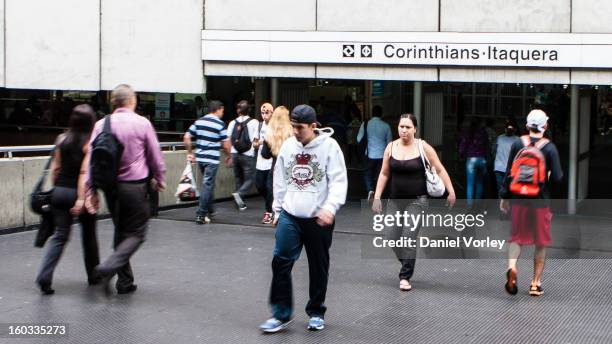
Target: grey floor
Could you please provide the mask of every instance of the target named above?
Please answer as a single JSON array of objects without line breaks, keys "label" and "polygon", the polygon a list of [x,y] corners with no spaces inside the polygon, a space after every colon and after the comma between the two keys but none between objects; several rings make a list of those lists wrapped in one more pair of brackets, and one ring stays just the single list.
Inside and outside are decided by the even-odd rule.
[{"label": "grey floor", "polygon": [[[534,298],[526,295],[532,267],[528,259],[519,263],[519,294],[513,297],[503,291],[504,260],[421,260],[417,262],[413,291],[401,293],[397,288],[398,263],[393,260],[361,258],[362,235],[350,234],[351,209],[339,215],[337,232],[332,243],[330,281],[327,300],[326,330],[314,333],[305,330],[307,319],[303,311],[307,298],[308,275],[305,254],[294,267],[295,321],[288,331],[274,335],[261,335],[255,327],[269,316],[266,303],[271,275],[270,266],[274,235],[273,228],[255,224],[261,214],[261,202],[252,199],[248,211],[240,214],[226,204],[220,206],[217,222],[227,223],[198,226],[191,222],[194,209],[178,209],[160,213],[159,217],[151,221],[148,239],[132,260],[139,289],[135,294],[105,296],[100,289],[87,286],[80,252],[79,231],[75,226],[71,241],[57,269],[54,281],[55,296],[40,296],[33,281],[44,250],[32,248],[33,231],[0,236],[0,323],[56,322],[69,324],[69,336],[61,339],[20,339],[0,338],[1,343],[611,343],[612,336],[612,259],[557,259],[548,261],[544,280],[545,296]],[[99,222],[99,237],[103,258],[110,253],[112,230],[110,220]]]}]

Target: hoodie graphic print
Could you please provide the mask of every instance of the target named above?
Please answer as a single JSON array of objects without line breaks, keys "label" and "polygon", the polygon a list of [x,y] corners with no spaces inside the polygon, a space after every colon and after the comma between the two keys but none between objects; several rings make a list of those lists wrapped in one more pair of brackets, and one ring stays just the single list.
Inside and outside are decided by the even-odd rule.
[{"label": "hoodie graphic print", "polygon": [[273,210],[278,213],[283,209],[293,216],[304,218],[315,218],[320,209],[329,210],[333,215],[345,203],[347,190],[347,180],[346,169],[342,152],[336,141],[330,137],[333,132],[330,128],[325,129],[317,129],[317,137],[304,146],[293,137],[289,138],[282,146],[275,166],[273,182],[274,196]]}]

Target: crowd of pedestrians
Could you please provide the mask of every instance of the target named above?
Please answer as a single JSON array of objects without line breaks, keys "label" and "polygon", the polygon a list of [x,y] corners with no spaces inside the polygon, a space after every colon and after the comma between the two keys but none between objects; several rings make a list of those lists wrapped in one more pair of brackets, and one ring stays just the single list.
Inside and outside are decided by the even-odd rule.
[{"label": "crowd of pedestrians", "polygon": [[[309,300],[305,307],[309,330],[322,330],[325,325],[325,302],[330,266],[330,249],[338,211],[346,201],[348,181],[343,142],[338,140],[334,128],[321,126],[315,109],[308,105],[299,105],[292,109],[265,103],[260,105],[261,120],[251,117],[251,104],[244,100],[235,105],[236,118],[226,126],[224,103],[213,100],[207,104],[206,112],[192,124],[184,135],[188,162],[197,164],[202,176],[201,191],[194,221],[200,225],[211,223],[215,215],[215,183],[220,162],[233,169],[235,181],[233,199],[239,212],[247,208],[245,198],[254,186],[264,199],[265,207],[261,222],[276,226],[275,245],[272,254],[272,277],[269,298],[272,317],[258,327],[264,332],[277,332],[287,327],[293,318],[292,268],[304,247],[307,254],[309,269]],[[67,243],[74,217],[78,217],[81,226],[84,257],[88,284],[103,285],[108,292],[111,278],[117,274],[116,291],[121,294],[137,291],[130,259],[146,239],[147,225],[151,210],[148,201],[150,190],[161,191],[166,187],[164,162],[155,131],[149,120],[135,113],[137,102],[136,94],[129,85],[119,85],[110,94],[115,111],[97,122],[93,109],[86,105],[75,106],[70,117],[68,131],[57,138],[52,167],[55,185],[52,201],[56,229],[48,245],[36,281],[42,293],[52,295],[53,272]],[[489,164],[494,172],[501,211],[510,215],[511,235],[505,289],[510,294],[517,294],[517,259],[523,245],[535,245],[534,274],[529,289],[530,295],[540,296],[543,292],[541,280],[547,247],[551,244],[550,228],[551,216],[549,202],[552,183],[561,181],[562,173],[556,146],[543,135],[548,127],[548,118],[542,110],[533,110],[526,118],[528,134],[518,138],[516,122],[505,122],[504,134],[497,136],[475,118],[459,140],[459,152],[466,160],[468,205],[482,197]],[[392,128],[381,120],[383,107],[373,106],[371,119],[361,124],[355,141],[365,161],[364,182],[373,213],[402,211],[416,215],[427,209],[430,197],[443,198],[449,207],[454,206],[457,197],[451,178],[433,146],[419,138],[417,118],[411,114],[401,114],[397,128],[398,140],[392,140]],[[115,226],[114,251],[103,263],[99,258],[95,215],[98,209],[100,190],[104,195]],[[416,248],[393,248],[400,263],[399,290],[411,291],[416,258]],[[403,237],[417,238],[419,231],[396,226],[390,233],[392,239]],[[383,204],[383,194],[388,185],[390,195],[387,204]]]}]

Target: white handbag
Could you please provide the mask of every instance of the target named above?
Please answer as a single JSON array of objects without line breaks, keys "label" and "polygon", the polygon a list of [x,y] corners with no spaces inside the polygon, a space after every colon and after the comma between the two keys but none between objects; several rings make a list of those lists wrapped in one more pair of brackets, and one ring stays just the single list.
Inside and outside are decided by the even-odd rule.
[{"label": "white handbag", "polygon": [[432,197],[441,197],[445,192],[445,186],[442,180],[435,170],[431,165],[428,159],[425,154],[423,147],[423,141],[419,138],[418,144],[419,152],[425,168],[426,186],[428,195]]}]

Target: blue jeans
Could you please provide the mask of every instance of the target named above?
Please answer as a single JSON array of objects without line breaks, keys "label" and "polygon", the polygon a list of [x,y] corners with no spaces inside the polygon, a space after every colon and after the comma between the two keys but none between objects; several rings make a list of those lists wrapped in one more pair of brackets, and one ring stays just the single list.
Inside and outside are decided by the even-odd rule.
[{"label": "blue jeans", "polygon": [[202,187],[200,194],[199,201],[199,207],[197,211],[197,216],[203,216],[214,213],[214,197],[215,179],[219,164],[215,164],[206,162],[198,162],[199,167],[203,178]]},{"label": "blue jeans", "polygon": [[473,204],[473,199],[482,199],[484,188],[484,183],[487,177],[487,166],[486,159],[482,157],[469,157],[466,162],[466,173],[467,177],[466,196],[468,205]]},{"label": "blue jeans", "polygon": [[330,256],[329,251],[332,241],[333,225],[326,227],[322,227],[317,224],[315,218],[296,218],[283,210],[280,215],[275,235],[276,239],[272,264],[273,274],[269,302],[274,317],[282,321],[288,320],[292,317],[293,307],[292,282],[291,273],[293,265],[300,255],[303,245],[307,254],[309,270],[309,300],[306,306],[306,313],[310,316],[324,317],[326,308],[324,304],[327,288]]}]

